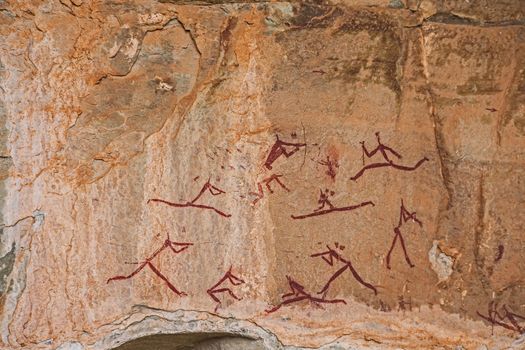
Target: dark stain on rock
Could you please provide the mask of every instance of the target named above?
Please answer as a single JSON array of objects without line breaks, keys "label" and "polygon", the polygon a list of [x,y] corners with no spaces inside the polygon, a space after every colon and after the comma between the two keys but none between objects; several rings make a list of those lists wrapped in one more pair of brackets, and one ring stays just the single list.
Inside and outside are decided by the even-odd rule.
[{"label": "dark stain on rock", "polygon": [[397,64],[402,54],[402,40],[398,31],[399,25],[384,15],[374,12],[366,10],[358,10],[347,15],[344,19],[344,23],[336,29],[335,34],[367,32],[372,41],[378,41],[377,50],[370,50],[366,57],[359,57],[344,64],[341,72],[344,79],[352,81],[359,80],[357,74],[364,69],[371,71],[371,75],[367,77],[367,81],[383,84],[392,90],[399,99],[401,92],[401,88],[398,79],[398,69]]},{"label": "dark stain on rock", "polygon": [[399,27],[399,24],[394,21],[384,14],[364,9],[359,9],[347,15],[344,22],[337,30],[339,32],[353,32],[366,31],[373,36],[388,32],[392,32],[394,28]]},{"label": "dark stain on rock", "polygon": [[515,118],[514,119],[514,125],[518,130],[521,135],[525,135],[525,117],[523,116],[519,116]]},{"label": "dark stain on rock", "polygon": [[[401,93],[399,78],[399,68],[404,64],[403,45],[399,24],[384,14],[365,9],[344,10],[338,7],[330,6],[302,5],[295,8],[295,16],[291,21],[292,26],[287,30],[277,35],[276,39],[289,53],[289,64],[299,71],[295,75],[297,80],[302,75],[301,71],[318,72],[318,80],[327,83],[336,80],[341,80],[352,84],[359,81],[384,85],[393,91],[399,101]],[[339,48],[337,42],[342,41],[351,41],[364,33],[369,36],[371,44],[343,50]],[[318,35],[321,30],[328,39],[314,41],[309,38]],[[322,62],[320,66],[309,66],[314,62]],[[288,79],[287,84],[294,84],[293,79]]]},{"label": "dark stain on rock", "polygon": [[12,159],[9,154],[9,152],[6,145],[7,145],[8,131],[6,127],[7,115],[3,105],[2,101],[0,101],[0,181],[6,179],[9,175],[9,170],[13,163]]},{"label": "dark stain on rock", "polygon": [[515,79],[516,81],[513,93],[510,99],[510,110],[506,114],[503,119],[503,125],[506,126],[512,121],[513,125],[517,130],[520,135],[525,136],[525,116],[521,111],[522,106],[525,104],[525,70],[522,69],[523,63],[523,59],[518,61],[517,68]]},{"label": "dark stain on rock", "polygon": [[450,13],[437,13],[433,15],[426,19],[427,22],[442,23],[446,24],[465,25],[476,25],[478,22],[472,19],[458,16]]},{"label": "dark stain on rock", "polygon": [[458,86],[456,90],[459,95],[488,95],[500,93],[503,90],[497,86],[494,81],[490,79],[476,78],[471,78],[468,82],[462,85]]},{"label": "dark stain on rock", "polygon": [[[520,24],[525,18],[525,7],[523,1],[509,0],[488,1],[490,0],[470,1],[449,0],[445,1],[442,0],[433,2],[437,5],[437,13],[445,17],[445,21],[448,16],[458,17],[461,25],[469,23],[483,25],[491,25]],[[453,20],[458,22],[458,19]],[[459,15],[451,14],[454,13]]]},{"label": "dark stain on rock", "polygon": [[294,16],[291,21],[292,29],[322,28],[326,28],[334,24],[334,18],[344,15],[344,11],[340,7],[326,6],[321,6],[313,4],[302,4],[302,5],[294,7]]}]

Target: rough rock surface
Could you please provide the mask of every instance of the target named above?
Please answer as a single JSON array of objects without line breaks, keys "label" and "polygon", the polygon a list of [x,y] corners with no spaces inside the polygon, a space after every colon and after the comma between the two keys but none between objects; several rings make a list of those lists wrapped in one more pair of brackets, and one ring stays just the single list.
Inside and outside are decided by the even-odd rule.
[{"label": "rough rock surface", "polygon": [[200,349],[519,349],[525,344],[525,249],[525,2],[517,0],[339,0],[329,1],[121,0],[0,0],[0,203],[3,221],[0,239],[0,348],[5,349],[141,349],[153,335],[153,343]]}]

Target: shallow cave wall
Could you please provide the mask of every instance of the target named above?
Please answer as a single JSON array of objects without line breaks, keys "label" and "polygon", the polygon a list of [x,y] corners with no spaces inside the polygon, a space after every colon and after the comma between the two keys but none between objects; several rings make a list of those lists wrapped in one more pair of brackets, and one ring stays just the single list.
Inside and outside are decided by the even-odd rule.
[{"label": "shallow cave wall", "polygon": [[517,349],[525,347],[525,2],[517,0],[335,0],[331,1],[27,0],[0,0],[0,349],[396,349]]}]

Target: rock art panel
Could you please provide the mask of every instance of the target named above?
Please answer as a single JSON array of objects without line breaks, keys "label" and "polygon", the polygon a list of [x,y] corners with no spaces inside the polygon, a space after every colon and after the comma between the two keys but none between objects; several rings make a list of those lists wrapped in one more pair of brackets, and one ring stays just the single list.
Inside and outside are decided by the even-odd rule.
[{"label": "rock art panel", "polygon": [[5,349],[126,349],[170,342],[200,348],[247,346],[259,349],[347,348],[416,349],[426,348],[485,349],[523,346],[525,329],[524,254],[522,247],[525,211],[523,106],[524,8],[516,2],[402,1],[367,0],[266,2],[262,1],[46,1],[0,1],[0,206],[3,215],[0,239],[0,341]]}]

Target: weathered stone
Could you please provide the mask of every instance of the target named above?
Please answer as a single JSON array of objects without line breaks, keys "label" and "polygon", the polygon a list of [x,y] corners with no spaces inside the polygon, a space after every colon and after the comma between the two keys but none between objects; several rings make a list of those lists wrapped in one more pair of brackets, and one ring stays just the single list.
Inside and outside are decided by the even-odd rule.
[{"label": "weathered stone", "polygon": [[136,349],[158,347],[178,349],[493,349],[523,346],[525,321],[511,314],[525,315],[525,257],[522,234],[525,228],[525,7],[520,1],[368,0],[310,1],[216,1],[140,0],[126,1],[48,0],[44,1],[0,1],[0,182],[0,207],[3,215],[0,239],[0,329],[2,348],[97,349]]}]

